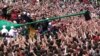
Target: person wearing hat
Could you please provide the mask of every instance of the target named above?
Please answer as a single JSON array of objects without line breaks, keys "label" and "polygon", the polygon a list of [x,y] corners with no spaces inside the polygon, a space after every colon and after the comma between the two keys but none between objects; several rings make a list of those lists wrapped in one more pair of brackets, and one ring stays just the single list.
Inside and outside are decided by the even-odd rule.
[{"label": "person wearing hat", "polygon": [[[21,15],[19,14],[17,19],[14,21],[13,22],[16,23],[20,23],[21,19]],[[15,22],[15,21],[16,21],[17,22]]]},{"label": "person wearing hat", "polygon": [[9,32],[9,36],[14,37],[15,35],[14,36],[15,29],[14,31],[14,26],[11,26],[11,28]]},{"label": "person wearing hat", "polygon": [[24,15],[27,14],[25,11],[23,13]]},{"label": "person wearing hat", "polygon": [[30,13],[27,13],[27,16],[30,16]]},{"label": "person wearing hat", "polygon": [[3,13],[2,14],[3,17],[6,18],[7,18],[7,12],[8,6],[6,5],[5,4],[2,10]]},{"label": "person wearing hat", "polygon": [[1,30],[1,35],[2,33],[3,37],[7,35],[8,34],[8,30],[7,30],[5,25],[1,26],[4,28]]},{"label": "person wearing hat", "polygon": [[21,18],[27,22],[32,22],[33,21],[30,16],[30,13],[24,12],[23,12],[21,16]]}]

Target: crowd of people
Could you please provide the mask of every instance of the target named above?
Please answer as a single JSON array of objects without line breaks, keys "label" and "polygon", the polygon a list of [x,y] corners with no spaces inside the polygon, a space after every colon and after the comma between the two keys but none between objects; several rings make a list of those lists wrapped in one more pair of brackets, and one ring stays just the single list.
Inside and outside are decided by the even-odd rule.
[{"label": "crowd of people", "polygon": [[[2,26],[3,27],[1,31],[0,30],[0,34],[3,38],[0,41],[0,56],[100,56],[100,24],[99,26],[100,20],[100,6],[94,3],[85,3],[73,0],[68,2],[67,0],[30,0],[19,0],[21,1],[14,0],[14,1],[10,3],[4,2],[0,2],[0,16],[1,20],[5,20],[18,24],[23,24],[27,22],[32,22],[38,20],[44,19],[48,19],[52,17],[60,16],[77,13],[81,11],[87,10],[90,11],[91,15],[90,13],[91,19],[87,21],[86,22],[84,15],[81,15],[62,18],[57,19],[50,22],[47,21],[38,23],[32,24],[28,26],[26,26],[26,25],[19,28],[14,28],[14,26],[11,26],[11,29],[9,30],[6,29],[6,25]],[[29,37],[28,27],[31,26],[36,30],[34,37]],[[8,0],[11,1],[13,0]]]}]

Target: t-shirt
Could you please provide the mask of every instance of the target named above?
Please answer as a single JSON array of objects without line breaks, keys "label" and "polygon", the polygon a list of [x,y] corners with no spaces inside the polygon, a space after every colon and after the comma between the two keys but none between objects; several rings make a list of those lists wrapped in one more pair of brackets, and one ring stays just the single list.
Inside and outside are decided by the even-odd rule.
[{"label": "t-shirt", "polygon": [[7,33],[8,33],[8,30],[4,28],[4,29],[1,30],[1,32],[2,34]]},{"label": "t-shirt", "polygon": [[14,36],[14,34],[15,30],[11,29],[9,32],[9,36]]}]

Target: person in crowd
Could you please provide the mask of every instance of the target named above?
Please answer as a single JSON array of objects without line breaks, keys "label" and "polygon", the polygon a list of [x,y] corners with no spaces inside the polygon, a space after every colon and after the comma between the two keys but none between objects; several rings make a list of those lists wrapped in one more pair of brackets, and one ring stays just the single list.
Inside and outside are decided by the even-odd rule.
[{"label": "person in crowd", "polygon": [[[43,19],[47,21],[43,22],[40,22],[32,25],[30,26],[34,26],[36,31],[35,36],[31,38],[32,37],[28,36],[29,32],[28,31],[29,29],[27,28],[31,25],[26,26],[26,25],[22,27],[15,29],[15,28],[11,26],[11,29],[8,31],[6,28],[6,26],[3,26],[3,28],[0,32],[4,35],[2,36],[7,37],[0,40],[0,55],[3,56],[100,56],[100,24],[100,19],[95,19],[94,16],[97,15],[98,11],[97,11],[99,7],[98,6],[94,6],[94,4],[84,3],[85,0],[78,0],[81,2],[75,2],[75,0],[67,0],[69,2],[64,2],[65,0],[34,0],[30,1],[28,0],[24,0],[18,1],[16,0],[16,2],[12,3],[12,5],[8,3],[4,7],[0,6],[0,9],[4,9],[2,11],[3,15],[2,16],[6,18],[8,8],[7,6],[10,6],[11,11],[8,13],[11,14],[10,21],[15,23],[24,24],[28,22],[33,22],[33,20],[39,20]],[[51,19],[48,17],[58,16],[62,16],[66,14],[78,13],[79,12],[84,10],[87,9],[91,12],[89,13],[94,13],[91,15],[94,15],[90,20],[86,21],[84,17],[85,16],[76,16],[66,17],[62,19],[62,18],[48,22],[50,21],[47,20]],[[1,6],[1,4],[4,5],[3,3],[0,3]],[[41,4],[36,4],[39,3]],[[12,38],[15,37],[17,38]],[[34,5],[33,3],[34,1]],[[17,10],[19,11],[16,11]]]},{"label": "person in crowd", "polygon": [[2,16],[6,18],[7,18],[7,12],[8,6],[6,5],[5,4],[2,10]]},{"label": "person in crowd", "polygon": [[11,37],[15,37],[13,38],[17,37],[17,30],[13,27],[15,26],[11,26],[11,29],[9,31],[9,36]]},{"label": "person in crowd", "polygon": [[1,31],[1,33],[3,36],[3,37],[7,35],[8,34],[8,30],[7,30],[5,25],[1,26],[3,27]]}]

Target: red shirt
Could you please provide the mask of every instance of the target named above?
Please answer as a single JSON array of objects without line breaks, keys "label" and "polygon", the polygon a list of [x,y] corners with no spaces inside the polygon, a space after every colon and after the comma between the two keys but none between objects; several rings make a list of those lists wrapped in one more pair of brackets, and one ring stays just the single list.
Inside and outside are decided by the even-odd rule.
[{"label": "red shirt", "polygon": [[12,19],[16,19],[17,18],[17,14],[16,13],[12,13],[11,16]]},{"label": "red shirt", "polygon": [[100,40],[99,36],[93,36],[94,40],[95,41],[99,41]]},{"label": "red shirt", "polygon": [[83,0],[84,3],[88,4],[89,2],[89,0]]}]

